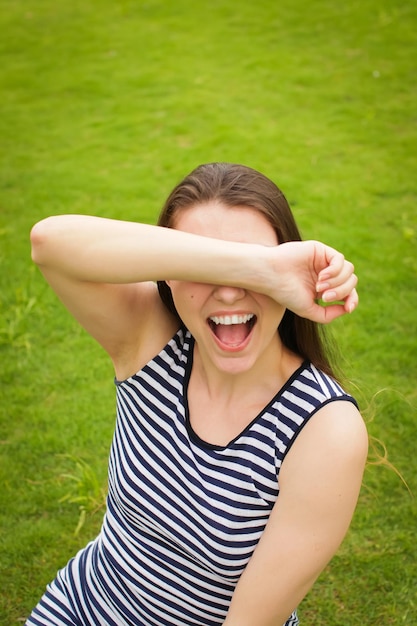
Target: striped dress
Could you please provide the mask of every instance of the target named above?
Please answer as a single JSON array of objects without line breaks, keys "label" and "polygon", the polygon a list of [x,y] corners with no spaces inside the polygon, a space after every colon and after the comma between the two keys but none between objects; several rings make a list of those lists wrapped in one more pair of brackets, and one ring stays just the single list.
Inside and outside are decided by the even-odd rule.
[{"label": "striped dress", "polygon": [[[279,491],[277,479],[283,459],[300,431],[312,415],[326,403],[339,399],[354,401],[335,382],[307,362],[302,365],[262,412],[227,446],[210,445],[201,440],[193,431],[189,421],[187,402],[187,387],[191,371],[194,340],[187,331],[180,329],[160,353],[135,375],[117,384],[117,422],[110,455],[107,508],[100,536],[75,556],[48,587],[45,594],[27,622],[27,626],[215,626],[223,624],[234,589],[262,534]],[[295,612],[288,619],[285,626],[295,626],[299,621]]]}]

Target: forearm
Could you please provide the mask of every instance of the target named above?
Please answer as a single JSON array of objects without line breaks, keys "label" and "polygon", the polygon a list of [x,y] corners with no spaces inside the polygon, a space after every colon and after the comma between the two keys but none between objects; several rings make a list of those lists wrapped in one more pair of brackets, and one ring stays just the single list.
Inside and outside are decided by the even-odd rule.
[{"label": "forearm", "polygon": [[302,584],[290,585],[287,581],[279,589],[274,578],[268,580],[266,576],[259,579],[258,584],[254,582],[249,589],[244,590],[245,595],[238,593],[233,599],[231,607],[222,626],[283,626],[291,615],[307,594],[314,583],[314,579]]},{"label": "forearm", "polygon": [[169,279],[232,285],[255,290],[266,289],[267,280],[261,276],[265,274],[267,253],[264,246],[224,241],[190,234],[176,230],[136,223],[85,216],[69,215],[48,218],[37,224],[31,234],[33,260],[41,267],[51,267],[76,279],[95,282],[122,283],[163,280]]},{"label": "forearm", "polygon": [[[179,230],[102,218],[74,215],[65,215],[48,218],[35,225],[31,234],[33,259],[41,268],[45,274],[49,271],[76,281],[103,283],[133,283],[162,280],[176,280],[239,287],[269,296],[299,315],[324,324],[356,307],[358,299],[355,287],[357,281],[352,264],[344,260],[343,255],[319,242],[293,242],[270,246],[253,243],[243,243],[192,234]],[[345,301],[325,308],[321,307],[314,301],[319,293],[327,301]]]}]

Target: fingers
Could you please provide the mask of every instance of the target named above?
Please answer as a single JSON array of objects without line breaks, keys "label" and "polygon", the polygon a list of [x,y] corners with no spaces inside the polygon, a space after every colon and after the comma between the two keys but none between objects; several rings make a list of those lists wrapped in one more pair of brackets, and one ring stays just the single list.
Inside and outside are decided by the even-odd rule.
[{"label": "fingers", "polygon": [[317,321],[323,324],[326,324],[331,322],[335,319],[345,314],[346,312],[343,304],[333,304],[328,306],[323,307],[323,306],[320,307],[321,311],[318,314],[316,320]]},{"label": "fingers", "polygon": [[322,292],[330,288],[341,284],[354,274],[354,268],[353,264],[345,259],[343,255],[339,253],[335,253],[328,266],[319,272],[317,286],[317,291]]},{"label": "fingers", "polygon": [[355,310],[358,305],[359,301],[358,293],[357,293],[356,289],[353,289],[351,293],[346,297],[345,301],[344,308],[347,313],[351,313]]},{"label": "fingers", "polygon": [[345,312],[352,312],[358,303],[358,297],[355,289],[358,281],[357,277],[354,272],[354,268],[353,264],[345,259],[343,255],[331,248],[326,247],[326,257],[329,262],[327,266],[319,272],[316,287],[317,292],[324,302],[344,302],[344,308]]},{"label": "fingers", "polygon": [[347,313],[352,313],[357,307],[359,300],[357,292],[355,288],[353,288],[346,298],[328,305],[324,305],[316,304],[313,311],[309,314],[309,319],[324,324],[329,323],[335,319]]},{"label": "fingers", "polygon": [[[328,323],[338,317],[355,310],[358,304],[358,295],[356,289],[358,279],[355,273],[353,264],[345,259],[341,253],[319,242],[289,242],[278,247],[283,251],[284,246],[288,246],[287,251],[290,259],[289,268],[292,261],[298,270],[300,279],[300,288],[289,292],[286,307],[301,316],[319,323]],[[308,272],[305,271],[307,263]],[[277,301],[282,301],[277,297]]]},{"label": "fingers", "polygon": [[344,301],[353,291],[356,287],[358,280],[356,274],[351,274],[346,278],[340,277],[340,282],[335,281],[326,283],[323,287],[323,284],[318,292],[324,302]]},{"label": "fingers", "polygon": [[358,278],[354,272],[354,267],[352,263],[346,260],[342,254],[330,248],[326,248],[326,256],[329,262],[327,266],[319,272],[316,288],[319,296],[325,305],[320,307],[321,311],[316,310],[317,320],[323,323],[328,323],[344,314],[353,312],[358,305],[359,300],[356,288],[358,282]]},{"label": "fingers", "polygon": [[319,281],[323,282],[336,276],[342,271],[347,269],[349,265],[349,262],[345,260],[344,255],[333,248],[322,243],[323,249],[321,252],[321,262],[323,266],[319,274]]},{"label": "fingers", "polygon": [[358,305],[358,295],[355,288],[351,293],[342,303],[338,302],[324,306],[319,304],[315,304],[312,310],[309,311],[307,317],[313,321],[323,324],[331,323],[335,319],[347,313],[352,313]]}]

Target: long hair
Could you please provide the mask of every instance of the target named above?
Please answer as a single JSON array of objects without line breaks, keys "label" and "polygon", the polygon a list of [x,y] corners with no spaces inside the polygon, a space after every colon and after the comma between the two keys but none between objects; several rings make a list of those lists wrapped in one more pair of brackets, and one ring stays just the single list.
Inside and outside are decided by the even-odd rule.
[{"label": "long hair", "polygon": [[[249,207],[256,210],[265,217],[275,231],[279,243],[301,240],[301,236],[288,203],[282,191],[269,179],[258,171],[242,165],[226,163],[212,163],[199,166],[183,179],[173,190],[167,199],[159,216],[158,225],[175,229],[175,218],[181,210],[203,203],[214,201],[220,202],[227,207]],[[309,361],[329,375],[337,377],[330,361],[330,345],[321,325],[301,317],[287,309],[278,328],[279,335],[283,343],[288,349]],[[181,321],[174,304],[170,288],[164,281],[158,281],[159,294],[166,307]]]}]

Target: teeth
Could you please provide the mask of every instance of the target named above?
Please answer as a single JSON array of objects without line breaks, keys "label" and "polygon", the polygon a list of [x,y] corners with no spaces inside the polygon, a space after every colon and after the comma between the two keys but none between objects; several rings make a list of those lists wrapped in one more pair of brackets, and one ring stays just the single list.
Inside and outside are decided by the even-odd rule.
[{"label": "teeth", "polygon": [[254,316],[254,314],[250,314],[240,315],[232,314],[234,315],[218,316],[213,316],[209,318],[214,324],[219,325],[219,324],[226,325],[240,324],[244,324],[251,320]]}]

